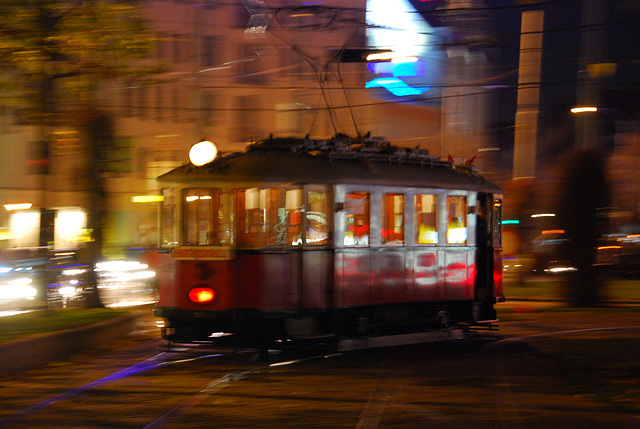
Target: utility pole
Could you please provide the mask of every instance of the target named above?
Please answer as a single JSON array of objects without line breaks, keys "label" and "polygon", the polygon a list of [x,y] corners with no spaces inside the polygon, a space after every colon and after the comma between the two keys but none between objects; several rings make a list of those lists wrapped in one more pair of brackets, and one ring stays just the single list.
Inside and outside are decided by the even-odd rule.
[{"label": "utility pole", "polygon": [[528,11],[522,13],[518,89],[515,129],[513,180],[535,178],[536,170],[536,154],[539,106],[539,88],[541,65],[544,11]]},{"label": "utility pole", "polygon": [[[580,48],[580,67],[578,73],[577,106],[598,106],[601,76],[597,73],[592,72],[600,62],[603,55],[604,26],[596,24],[596,20],[605,22],[609,5],[607,0],[584,0],[582,8],[582,24]],[[598,139],[601,134],[597,127],[596,112],[577,115],[575,124],[576,138],[575,143],[576,149],[590,150],[598,148]]]}]

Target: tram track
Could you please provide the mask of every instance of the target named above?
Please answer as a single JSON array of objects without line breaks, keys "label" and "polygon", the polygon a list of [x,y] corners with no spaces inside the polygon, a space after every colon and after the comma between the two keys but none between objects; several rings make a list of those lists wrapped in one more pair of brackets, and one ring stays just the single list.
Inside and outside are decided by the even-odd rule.
[{"label": "tram track", "polygon": [[[263,355],[258,351],[217,351],[199,347],[188,346],[184,347],[175,347],[170,351],[163,351],[132,365],[90,382],[42,400],[19,411],[0,418],[0,428],[11,427],[16,424],[22,424],[31,427],[28,422],[29,417],[33,417],[46,409],[62,402],[75,400],[106,385],[147,372],[182,364],[192,363],[196,361],[217,358],[227,358],[248,355],[248,359],[235,364],[242,367],[222,373],[223,375],[212,378],[203,388],[192,394],[185,399],[167,409],[156,412],[157,416],[139,427],[146,429],[158,429],[162,428],[178,416],[185,413],[232,384],[272,368],[283,367],[300,364],[306,361],[337,356],[342,354],[324,355],[317,355],[293,358],[286,354],[280,359],[273,362],[261,362]],[[241,368],[248,364],[251,368]]]},{"label": "tram track", "polygon": [[[206,427],[213,417],[219,427],[253,427],[261,421],[268,427],[278,422],[282,428],[305,423],[304,416],[319,416],[313,427],[336,422],[336,409],[349,410],[335,426],[375,429],[393,422],[410,422],[428,427],[459,428],[472,421],[479,427],[494,427],[496,422],[528,428],[530,412],[545,413],[552,409],[563,419],[584,422],[583,414],[587,408],[597,424],[611,417],[621,419],[603,406],[591,402],[587,396],[571,395],[554,369],[554,364],[538,342],[550,338],[562,341],[565,336],[601,336],[626,330],[634,335],[640,328],[637,323],[633,326],[588,327],[568,326],[564,329],[543,329],[523,335],[475,335],[471,338],[442,345],[419,345],[342,354],[295,354],[291,351],[266,355],[253,350],[235,351],[199,346],[174,346],[171,351],[147,348],[148,354],[138,356],[139,361],[97,379],[49,397],[10,415],[0,418],[0,427],[114,427],[141,428]],[[55,420],[56,413],[73,413],[80,409],[99,413],[96,403],[114,411],[113,416],[86,421],[75,415],[63,424]],[[127,403],[128,398],[136,398],[140,394],[145,405]],[[312,362],[341,356],[338,363]],[[528,387],[541,381],[534,390]],[[118,394],[127,398],[119,401]],[[82,404],[74,408],[74,401]]]},{"label": "tram track", "polygon": [[[536,342],[546,339],[566,336],[571,337],[586,335],[600,335],[608,333],[631,333],[640,331],[640,326],[611,326],[574,329],[563,329],[505,338],[480,336],[473,339],[464,339],[468,343],[480,341],[480,355],[493,356],[493,359],[479,360],[480,364],[476,369],[483,368],[483,373],[497,375],[500,382],[488,384],[491,393],[478,398],[486,409],[492,410],[505,421],[517,422],[515,427],[527,427],[527,412],[520,410],[528,408],[518,403],[517,399],[520,395],[522,371],[527,371],[547,377],[557,373],[549,368],[554,365],[551,354],[542,347],[538,348]],[[428,426],[437,424],[441,427],[458,427],[460,421],[453,416],[439,412],[434,408],[407,403],[399,399],[403,392],[394,392],[392,388],[393,371],[389,370],[384,377],[379,379],[374,390],[372,390],[362,410],[361,416],[357,422],[355,429],[377,429],[384,426],[386,413],[395,408],[414,416]],[[469,367],[456,376],[473,378],[479,375],[467,372]],[[575,395],[570,399],[578,404],[589,396]],[[578,413],[588,407],[584,405],[575,407]],[[533,361],[537,366],[526,364]],[[514,365],[515,360],[520,362]]]},{"label": "tram track", "polygon": [[[9,427],[61,402],[73,400],[111,383],[152,371],[176,365],[191,363],[200,360],[244,356],[241,362],[235,363],[242,368],[233,369],[213,378],[202,388],[176,404],[164,410],[156,411],[156,417],[137,427],[148,429],[161,429],[199,405],[233,384],[244,380],[251,376],[271,370],[298,365],[315,360],[343,356],[343,353],[295,355],[291,352],[283,352],[280,358],[270,362],[264,362],[265,355],[259,351],[243,351],[210,349],[205,345],[175,345],[166,351],[162,351],[137,363],[85,384],[50,397],[12,414],[0,418],[0,428]],[[363,406],[356,428],[376,428],[383,417],[385,408],[391,404],[395,407],[401,407],[402,404],[393,403],[392,396],[387,393],[383,383],[373,392]],[[433,420],[443,420],[442,416],[430,410],[412,409],[416,413]],[[248,363],[251,368],[245,368]]]}]

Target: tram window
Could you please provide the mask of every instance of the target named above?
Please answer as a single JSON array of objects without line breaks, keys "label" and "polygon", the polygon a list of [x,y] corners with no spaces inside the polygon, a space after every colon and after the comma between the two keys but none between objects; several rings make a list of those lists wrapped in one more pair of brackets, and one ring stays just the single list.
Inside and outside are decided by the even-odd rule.
[{"label": "tram window", "polygon": [[467,239],[467,229],[466,220],[467,204],[466,197],[462,196],[448,196],[447,201],[448,220],[447,227],[447,244],[465,244]]},{"label": "tram window", "polygon": [[344,213],[346,220],[346,227],[344,241],[345,246],[369,246],[370,222],[370,194],[367,192],[351,192],[346,195]]},{"label": "tram window", "polygon": [[161,246],[176,246],[178,243],[178,220],[176,214],[176,190],[173,188],[166,188],[162,190],[163,199],[162,208]]},{"label": "tram window", "polygon": [[207,189],[187,189],[184,194],[185,232],[185,244],[190,245],[217,245],[218,219],[219,215],[217,210],[220,191]]},{"label": "tram window", "polygon": [[304,209],[303,202],[303,191],[300,189],[293,189],[291,190],[287,190],[285,196],[285,203],[286,211],[285,215],[287,220],[286,241],[287,245],[302,245],[302,222]]},{"label": "tram window", "polygon": [[494,247],[502,247],[502,230],[501,226],[502,222],[502,199],[494,199],[493,210],[493,241]]},{"label": "tram window", "polygon": [[298,245],[302,244],[302,218],[304,209],[303,204],[303,193],[301,189],[295,189],[287,190],[279,188],[250,188],[245,190],[238,190],[239,216],[239,222],[238,241],[241,246],[253,247]]},{"label": "tram window", "polygon": [[381,236],[382,240],[382,244],[391,245],[404,245],[404,224],[405,198],[404,194],[384,194],[383,201],[383,210],[382,214],[383,218]]},{"label": "tram window", "polygon": [[306,229],[306,244],[311,245],[324,245],[328,244],[329,238],[329,227],[328,222],[330,211],[329,197],[327,191],[313,190],[309,190],[307,193],[308,209],[306,215],[307,222]]},{"label": "tram window", "polygon": [[436,218],[437,208],[437,199],[435,194],[416,194],[414,198],[415,215],[414,219],[416,242],[418,244],[437,244],[438,238]]},{"label": "tram window", "polygon": [[219,198],[218,211],[217,209],[218,222],[217,220],[218,228],[218,245],[234,245],[235,231],[234,212],[232,208],[234,207],[233,201],[233,197],[231,193],[222,193]]},{"label": "tram window", "polygon": [[269,234],[270,230],[269,226],[278,223],[273,220],[278,218],[278,206],[281,206],[277,189],[270,189],[250,188],[240,192],[238,199],[244,203],[244,213],[240,213],[243,225],[241,232],[241,236],[240,244],[252,247],[260,247],[277,244],[278,239],[278,234]]}]

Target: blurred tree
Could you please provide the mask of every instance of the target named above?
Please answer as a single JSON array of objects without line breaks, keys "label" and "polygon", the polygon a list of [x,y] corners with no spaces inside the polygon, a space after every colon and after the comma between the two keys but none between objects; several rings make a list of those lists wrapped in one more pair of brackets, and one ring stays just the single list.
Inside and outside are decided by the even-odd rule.
[{"label": "blurred tree", "polygon": [[565,249],[567,259],[577,270],[568,277],[565,290],[567,298],[572,305],[580,307],[598,306],[601,302],[603,283],[596,269],[598,243],[607,228],[607,209],[609,205],[610,196],[605,174],[605,156],[593,151],[582,151],[571,154],[568,159],[565,172],[560,188],[558,217],[559,225],[565,232],[568,244]]},{"label": "blurred tree", "polygon": [[[3,0],[0,4],[0,101],[10,111],[16,114],[21,123],[41,126],[43,140],[47,139],[56,126],[64,125],[73,127],[80,131],[86,165],[86,187],[91,207],[87,207],[89,229],[93,231],[93,240],[88,244],[86,261],[92,268],[101,255],[102,244],[101,223],[105,197],[100,171],[96,169],[98,152],[114,138],[106,115],[97,108],[96,95],[101,85],[106,81],[121,79],[143,79],[159,71],[159,67],[144,62],[152,46],[152,39],[147,31],[138,6],[141,1],[95,0]],[[101,305],[95,284],[92,284],[95,295],[92,305]],[[90,277],[95,281],[95,272]]]}]

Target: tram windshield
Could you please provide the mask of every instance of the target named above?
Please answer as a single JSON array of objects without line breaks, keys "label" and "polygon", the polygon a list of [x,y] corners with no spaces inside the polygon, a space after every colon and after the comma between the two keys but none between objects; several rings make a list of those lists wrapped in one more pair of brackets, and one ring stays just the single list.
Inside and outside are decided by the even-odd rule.
[{"label": "tram windshield", "polygon": [[232,219],[230,215],[231,198],[228,193],[223,193],[217,189],[186,189],[184,192],[184,221],[185,245],[228,245],[232,244]]},{"label": "tram windshield", "polygon": [[161,217],[161,246],[175,246],[178,244],[179,230],[179,225],[178,218],[176,214],[177,210],[176,189],[172,188],[165,188],[162,192],[163,199]]}]

